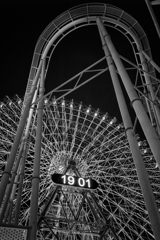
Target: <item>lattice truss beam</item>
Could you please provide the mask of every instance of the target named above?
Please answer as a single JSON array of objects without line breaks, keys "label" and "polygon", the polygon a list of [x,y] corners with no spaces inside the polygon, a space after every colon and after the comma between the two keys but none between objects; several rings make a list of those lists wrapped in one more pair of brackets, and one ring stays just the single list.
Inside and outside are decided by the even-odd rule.
[{"label": "lattice truss beam", "polygon": [[[135,50],[137,49],[135,46],[134,53],[135,58],[133,62],[124,57],[120,55],[120,57],[131,79],[135,89],[139,96],[142,101],[147,113],[149,114],[152,125],[156,127],[155,111],[155,107],[160,107],[160,79],[156,77],[156,72],[159,77],[160,75],[160,68],[143,50],[141,51],[145,58],[148,63],[148,71],[144,70],[144,69],[141,63],[139,55],[139,51]],[[47,98],[46,102],[51,98],[52,98],[56,95],[58,100],[64,97],[96,78],[102,74],[104,75],[107,70],[108,72],[108,67],[104,68],[104,61],[106,61],[106,57],[103,57],[85,69],[63,83],[45,95],[44,98]],[[125,33],[130,41],[131,41],[129,34]],[[150,79],[148,84],[146,82],[146,78]],[[151,87],[154,91],[154,94],[151,94]],[[136,117],[134,126],[135,127],[137,122],[137,118]],[[131,42],[132,46],[134,46],[134,42]],[[39,100],[35,101],[38,102]]]},{"label": "lattice truss beam", "polygon": [[39,234],[45,231],[46,233],[48,230],[48,234],[46,234],[46,239],[54,233],[55,237],[59,239],[63,239],[68,237],[68,236],[73,234],[78,235],[84,235],[88,236],[93,236],[97,239],[98,237],[102,237],[102,233],[107,235],[107,231],[111,227],[111,231],[113,231],[113,235],[117,236],[112,227],[110,226],[109,222],[102,211],[98,205],[95,201],[95,198],[91,192],[81,191],[70,189],[66,187],[57,187],[51,195],[47,203],[43,208],[38,223],[39,230]]}]

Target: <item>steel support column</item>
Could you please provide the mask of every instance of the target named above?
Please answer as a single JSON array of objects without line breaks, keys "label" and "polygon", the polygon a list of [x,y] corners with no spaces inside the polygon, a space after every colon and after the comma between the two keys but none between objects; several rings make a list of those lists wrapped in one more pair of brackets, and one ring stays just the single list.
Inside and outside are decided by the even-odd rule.
[{"label": "steel support column", "polygon": [[[145,73],[148,72],[148,69],[146,60],[144,56],[140,50],[139,54],[141,61],[143,70],[145,70],[144,73],[145,80],[147,85],[148,85],[147,88],[150,94],[151,99],[154,103],[155,99],[155,95],[152,85],[151,79],[149,75]],[[159,107],[155,104],[150,103],[154,113],[155,120],[157,127],[158,134],[160,137],[160,111]]]},{"label": "steel support column", "polygon": [[[105,37],[107,33],[104,27],[101,22],[98,18],[97,22],[99,29],[102,42],[108,65],[111,77],[115,91],[122,118],[124,123],[125,128],[127,137],[128,139],[132,154],[137,171],[138,176],[141,187],[145,201],[149,216],[154,234],[156,240],[158,240],[160,235],[160,216],[152,190],[149,180],[148,176],[139,147],[136,139],[132,132],[133,128],[132,124],[127,107],[119,81],[113,61],[107,45],[107,41],[105,41]],[[103,28],[103,33],[102,31]]]},{"label": "steel support column", "polygon": [[0,206],[1,206],[5,192],[5,190],[6,190],[9,178],[11,176],[11,172],[14,162],[17,152],[20,142],[24,129],[28,115],[30,107],[34,95],[35,89],[36,91],[37,84],[39,77],[41,69],[42,61],[41,61],[34,80],[30,95],[29,94],[28,100],[25,107],[23,114],[20,121],[15,139],[15,140],[12,147],[11,152],[7,161],[7,164],[1,180],[0,189]]},{"label": "steel support column", "polygon": [[16,212],[15,210],[15,217],[14,224],[17,225],[18,225],[19,216],[21,204],[22,194],[23,182],[25,169],[25,165],[28,145],[27,142],[27,138],[25,139],[24,148],[23,156],[22,160],[21,167],[19,175],[19,183],[17,197],[15,208]]},{"label": "steel support column", "polygon": [[151,4],[149,0],[145,0],[147,6],[153,21],[158,35],[160,39],[160,28],[157,20],[153,11]]},{"label": "steel support column", "polygon": [[16,176],[17,176],[20,163],[22,156],[24,145],[24,141],[22,141],[22,145],[21,143],[19,154],[17,160],[15,164],[14,169],[12,173],[12,177],[11,178],[9,187],[7,192],[6,195],[2,208],[0,216],[0,223],[3,223],[3,218],[6,213],[7,215],[7,205],[9,208],[9,199],[12,192],[12,188],[13,188]]},{"label": "steel support column", "polygon": [[125,69],[122,62],[121,61],[119,55],[116,50],[111,40],[109,35],[106,30],[101,21],[100,18],[97,18],[97,23],[102,33],[109,50],[114,61],[120,76],[131,102],[144,133],[152,151],[157,163],[160,168],[160,143],[157,135],[154,129],[151,124],[151,123],[143,106],[141,101],[138,96],[130,79],[128,74]]},{"label": "steel support column", "polygon": [[[148,61],[149,61],[154,68],[160,73],[160,67],[154,62],[152,58],[147,55],[142,49],[141,51],[142,53],[147,60]],[[157,83],[158,85],[158,82]]]},{"label": "steel support column", "polygon": [[39,179],[40,173],[40,167],[41,151],[41,147],[42,129],[42,125],[43,111],[44,97],[43,99],[44,89],[45,69],[45,60],[43,60],[42,67],[41,75],[39,92],[39,96],[40,100],[38,104],[37,117],[37,124],[36,141],[35,146],[34,165],[32,183],[31,202],[30,206],[30,213],[29,226],[31,226],[32,227],[30,235],[30,240],[34,240],[36,239],[37,223],[38,203],[39,182],[41,180]]}]

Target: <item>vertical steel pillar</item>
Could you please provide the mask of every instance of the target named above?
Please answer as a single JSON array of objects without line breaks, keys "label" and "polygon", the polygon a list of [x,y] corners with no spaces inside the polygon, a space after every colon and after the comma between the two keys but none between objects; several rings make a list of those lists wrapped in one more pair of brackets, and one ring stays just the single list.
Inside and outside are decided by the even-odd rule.
[{"label": "vertical steel pillar", "polygon": [[152,151],[155,158],[159,166],[160,166],[160,143],[157,135],[151,124],[151,123],[143,106],[141,101],[138,96],[130,79],[127,72],[126,71],[115,48],[107,32],[100,19],[101,18],[97,18],[97,23],[102,33],[109,50],[114,61],[118,71],[123,83],[131,102],[144,133]]},{"label": "vertical steel pillar", "polygon": [[141,51],[142,53],[147,60],[148,61],[149,61],[152,66],[160,73],[160,67],[154,62],[152,58],[150,58],[142,49]]},{"label": "vertical steel pillar", "polygon": [[22,193],[23,183],[24,176],[25,164],[27,152],[27,148],[28,146],[27,142],[27,138],[25,138],[24,147],[23,155],[22,160],[21,167],[19,175],[19,184],[17,197],[15,209],[15,219],[14,224],[17,225],[18,225],[19,216],[21,204]]},{"label": "vertical steel pillar", "polygon": [[[144,70],[144,75],[147,86],[148,91],[149,89],[150,96],[152,101],[155,101],[155,95],[152,85],[150,77],[148,74],[145,73],[148,72],[148,68],[147,65],[146,60],[141,51],[140,50],[139,55],[141,60],[142,66],[142,67],[145,71]],[[159,136],[160,136],[160,111],[159,107],[155,104],[155,106],[152,102],[151,105],[151,106],[153,110],[156,123]]]},{"label": "vertical steel pillar", "polygon": [[[141,49],[139,55],[140,53],[141,62],[143,63],[142,66],[145,71],[147,71],[148,71],[148,69],[147,65],[145,61],[146,58],[148,62],[149,61],[152,66],[159,72],[160,72],[160,68],[146,53],[142,50]],[[156,104],[149,103],[153,106],[152,107],[154,113],[157,126],[157,128],[159,136],[160,136],[160,109],[156,102],[154,103]],[[158,95],[154,93],[154,92],[150,78],[151,77],[147,75],[146,72],[144,72],[145,79],[147,84],[148,84],[148,89],[149,89],[152,101],[155,101],[156,99],[156,95]],[[157,83],[158,85],[158,82]]]},{"label": "vertical steel pillar", "polygon": [[149,0],[145,0],[147,6],[153,21],[158,35],[160,39],[160,29],[159,25],[157,21],[154,13],[150,2]]},{"label": "vertical steel pillar", "polygon": [[[101,30],[100,28],[100,34],[103,46],[107,61],[111,77],[115,91],[122,118],[124,123],[126,133],[129,143],[134,161],[136,167],[139,180],[143,194],[148,212],[151,223],[155,237],[156,240],[158,240],[160,235],[160,216],[152,190],[147,173],[139,147],[136,139],[132,132],[133,128],[132,124],[127,107],[119,81],[114,64],[106,43],[104,39],[104,37],[106,33],[102,35]],[[102,25],[102,24],[99,19],[97,22],[98,26]]]},{"label": "vertical steel pillar", "polygon": [[32,86],[31,92],[26,105],[22,116],[20,121],[15,139],[15,140],[12,147],[11,152],[7,161],[7,164],[1,180],[0,189],[0,206],[1,206],[5,192],[5,190],[6,190],[9,178],[11,176],[11,172],[14,162],[16,155],[23,131],[25,126],[29,111],[30,107],[33,97],[34,93],[36,89],[41,69],[42,63],[42,61],[41,61]]},{"label": "vertical steel pillar", "polygon": [[[13,202],[15,195],[16,189],[18,182],[18,177],[20,176],[18,194],[16,204],[15,210],[16,209],[16,214],[15,219],[17,219],[19,218],[18,214],[18,210],[17,209],[20,208],[21,202],[21,195],[22,189],[20,190],[21,187],[23,183],[23,176],[24,176],[22,172],[22,167],[24,170],[25,166],[25,163],[27,151],[29,149],[26,149],[26,145],[28,137],[29,129],[34,109],[34,103],[36,100],[39,84],[39,82],[38,81],[36,92],[35,90],[34,96],[32,102],[33,103],[32,107],[29,112],[29,116],[27,120],[27,123],[23,140],[19,153],[19,155],[23,155],[21,162],[20,162],[18,171],[17,172],[18,174],[21,168],[21,173],[16,175],[14,182],[14,184],[12,190],[11,196],[9,201],[7,209],[5,209],[6,213],[5,214],[5,219],[4,223],[6,223],[8,217],[8,223],[11,224],[11,220],[9,216],[7,215],[10,214],[10,216],[13,210],[12,208],[13,206]],[[16,220],[14,224],[18,224],[18,222]],[[4,209],[4,205],[3,203],[3,207]],[[23,150],[23,154],[22,153]],[[25,159],[24,157],[25,155]],[[19,159],[19,156],[18,157]]]},{"label": "vertical steel pillar", "polygon": [[30,236],[30,240],[34,240],[36,239],[37,223],[38,202],[39,183],[40,169],[41,149],[42,128],[42,126],[43,108],[44,100],[43,95],[44,91],[44,87],[45,69],[45,60],[43,60],[41,75],[40,83],[39,96],[40,100],[38,104],[37,117],[37,126],[36,139],[35,148],[34,165],[32,182],[32,186],[31,201],[30,213],[29,226],[33,227],[32,228]]},{"label": "vertical steel pillar", "polygon": [[17,225],[18,225],[19,215],[21,205],[22,191],[24,177],[25,165],[28,149],[28,145],[27,142],[29,130],[30,125],[32,116],[33,114],[34,106],[34,102],[36,101],[38,89],[39,87],[39,83],[38,81],[36,92],[35,90],[34,96],[32,101],[33,105],[29,112],[29,115],[26,128],[25,130],[24,141],[25,141],[24,144],[24,151],[21,167],[19,177],[20,175],[19,184],[18,192],[17,196],[16,207],[15,206],[16,211],[15,216],[15,220],[14,224]]},{"label": "vertical steel pillar", "polygon": [[10,186],[9,184],[8,190],[6,194],[6,195],[2,208],[0,216],[0,223],[4,222],[3,221],[3,218],[6,213],[7,215],[6,209],[7,211],[7,205],[9,208],[9,199],[12,191],[13,185],[14,187],[15,178],[16,178],[19,167],[19,166],[21,159],[24,145],[24,141],[22,141],[22,145],[21,143],[19,154],[17,160],[15,164],[14,169],[12,173],[12,177],[10,181]]}]

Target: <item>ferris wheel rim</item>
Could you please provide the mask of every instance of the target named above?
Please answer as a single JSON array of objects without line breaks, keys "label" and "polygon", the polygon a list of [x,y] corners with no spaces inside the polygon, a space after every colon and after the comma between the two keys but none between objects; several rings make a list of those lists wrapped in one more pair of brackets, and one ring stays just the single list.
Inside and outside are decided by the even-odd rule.
[{"label": "ferris wheel rim", "polygon": [[[134,220],[132,228],[135,226],[138,232],[138,226],[135,221],[139,219],[139,224],[143,224],[144,219],[145,224],[149,224],[147,212],[144,207],[144,202],[143,198],[136,175],[136,170],[132,161],[130,152],[124,132],[123,125],[117,123],[115,118],[110,118],[108,114],[103,114],[99,111],[94,110],[90,107],[86,107],[81,104],[77,104],[72,101],[63,100],[55,102],[55,98],[51,104],[47,105],[47,101],[44,110],[44,129],[42,143],[41,172],[39,208],[43,209],[44,202],[49,193],[54,190],[53,182],[51,184],[50,174],[54,172],[63,172],[61,168],[66,166],[63,159],[71,156],[69,145],[73,142],[71,138],[67,143],[68,145],[61,146],[60,142],[63,140],[63,135],[61,130],[65,127],[64,123],[68,124],[72,132],[67,134],[71,135],[75,134],[75,140],[76,144],[73,144],[74,154],[73,155],[82,176],[89,176],[98,181],[99,185],[98,191],[94,193],[99,202],[100,205],[108,215],[108,217],[111,221],[116,222],[116,229],[119,229],[119,234],[126,234],[126,240],[127,238],[127,231],[121,225],[122,220],[130,216],[130,219]],[[35,129],[36,118],[33,118],[33,127],[30,131],[31,136],[30,151],[27,162],[27,167],[24,185],[25,186],[22,197],[23,207],[20,218],[24,219],[29,217],[29,199],[31,186],[30,181],[32,173],[34,146]],[[19,113],[23,103],[17,100],[17,104],[11,101],[1,107],[1,111],[2,111],[7,114],[13,109],[12,115],[19,107]],[[150,152],[144,151],[143,146],[143,142],[139,141],[139,146],[142,150],[148,166],[152,166],[152,162]],[[47,135],[49,132],[49,118],[54,119],[55,124],[59,124],[59,128],[56,128],[52,121],[53,134]],[[56,137],[59,142],[53,149],[52,139]],[[110,146],[114,146],[113,149],[107,149],[105,142]],[[82,139],[86,139],[84,136],[88,138],[87,143],[83,142]],[[85,136],[88,128],[91,131]],[[53,135],[56,134],[57,129],[59,129],[58,135]],[[150,237],[154,236],[149,232],[145,234],[150,234]],[[153,170],[148,169],[153,175]],[[11,127],[12,122],[8,119]],[[50,115],[55,110],[54,115]],[[136,199],[139,198],[139,204]],[[92,141],[90,140],[93,135],[93,139]],[[140,214],[145,217],[141,218]],[[94,134],[96,130],[98,134]],[[54,157],[50,157],[52,153]],[[130,205],[130,213],[128,210]],[[93,141],[94,145],[90,144]],[[139,214],[136,217],[136,212]],[[76,120],[78,125],[76,127]],[[8,108],[6,112],[6,107]]]}]

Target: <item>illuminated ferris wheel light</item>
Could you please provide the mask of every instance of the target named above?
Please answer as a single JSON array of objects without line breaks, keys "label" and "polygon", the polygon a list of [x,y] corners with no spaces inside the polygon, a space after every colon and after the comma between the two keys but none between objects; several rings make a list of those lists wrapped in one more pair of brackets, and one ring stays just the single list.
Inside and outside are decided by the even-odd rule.
[{"label": "illuminated ferris wheel light", "polygon": [[44,102],[46,105],[48,103],[48,99],[45,99]]},{"label": "illuminated ferris wheel light", "polygon": [[142,146],[143,144],[142,140],[141,142],[140,140],[138,143],[138,146]]},{"label": "illuminated ferris wheel light", "polygon": [[96,111],[94,115],[95,117],[99,115],[98,114]]}]

